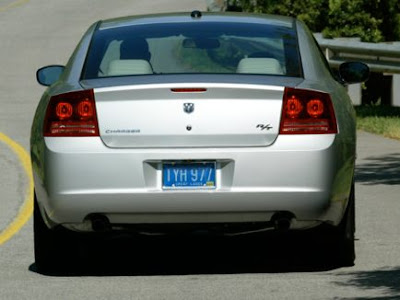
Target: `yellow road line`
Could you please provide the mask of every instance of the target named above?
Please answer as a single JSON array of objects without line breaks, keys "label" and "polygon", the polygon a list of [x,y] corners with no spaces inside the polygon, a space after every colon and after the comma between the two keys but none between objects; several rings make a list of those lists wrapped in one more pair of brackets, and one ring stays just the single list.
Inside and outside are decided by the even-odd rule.
[{"label": "yellow road line", "polygon": [[18,1],[14,1],[10,3],[9,4],[2,7],[0,7],[0,12],[3,12],[8,10],[25,4],[29,2],[29,0],[16,0]]},{"label": "yellow road line", "polygon": [[32,214],[33,210],[33,205],[34,189],[32,172],[30,158],[28,154],[24,148],[19,144],[7,136],[0,132],[0,140],[8,145],[15,153],[18,157],[28,178],[28,188],[26,192],[26,197],[22,206],[21,206],[17,215],[13,220],[0,234],[0,246],[14,236],[24,225],[30,218]]}]

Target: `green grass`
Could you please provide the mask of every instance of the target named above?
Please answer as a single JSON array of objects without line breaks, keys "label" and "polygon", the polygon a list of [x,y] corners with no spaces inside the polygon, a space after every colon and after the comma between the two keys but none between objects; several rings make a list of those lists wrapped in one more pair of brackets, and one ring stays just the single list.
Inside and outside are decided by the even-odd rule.
[{"label": "green grass", "polygon": [[363,130],[369,132],[379,134],[389,138],[400,139],[400,108],[380,105],[364,105],[362,106],[355,107],[357,115],[357,129]]}]

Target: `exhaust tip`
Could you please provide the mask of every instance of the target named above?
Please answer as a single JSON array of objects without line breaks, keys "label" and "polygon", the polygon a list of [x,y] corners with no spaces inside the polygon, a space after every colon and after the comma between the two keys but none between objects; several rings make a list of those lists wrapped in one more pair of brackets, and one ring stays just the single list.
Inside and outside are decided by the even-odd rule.
[{"label": "exhaust tip", "polygon": [[294,215],[288,212],[279,212],[275,214],[274,214],[272,218],[271,219],[272,222],[275,230],[280,231],[287,231],[290,229],[291,225],[292,219],[294,219]]},{"label": "exhaust tip", "polygon": [[106,216],[102,215],[92,215],[90,218],[91,223],[93,231],[98,232],[106,232],[111,231],[111,225],[108,218]]}]

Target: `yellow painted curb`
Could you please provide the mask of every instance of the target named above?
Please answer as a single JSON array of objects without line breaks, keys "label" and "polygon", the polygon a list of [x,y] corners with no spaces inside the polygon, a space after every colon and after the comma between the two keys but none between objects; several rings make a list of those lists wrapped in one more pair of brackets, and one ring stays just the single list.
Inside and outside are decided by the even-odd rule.
[{"label": "yellow painted curb", "polygon": [[32,172],[30,157],[24,148],[16,142],[7,136],[0,132],[0,140],[8,145],[15,153],[20,161],[27,176],[28,180],[28,188],[26,192],[26,197],[22,206],[21,206],[17,215],[13,220],[0,234],[0,246],[14,236],[25,224],[30,218],[33,212],[33,206],[34,188]]},{"label": "yellow painted curb", "polygon": [[12,2],[9,4],[5,6],[1,7],[0,8],[0,12],[3,12],[16,7],[20,6],[29,2],[29,0],[19,0]]}]

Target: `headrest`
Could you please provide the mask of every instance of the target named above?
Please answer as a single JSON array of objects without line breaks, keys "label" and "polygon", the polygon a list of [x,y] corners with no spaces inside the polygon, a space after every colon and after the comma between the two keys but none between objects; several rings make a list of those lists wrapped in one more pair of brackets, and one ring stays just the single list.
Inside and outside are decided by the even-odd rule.
[{"label": "headrest", "polygon": [[108,76],[112,76],[133,75],[138,75],[153,74],[152,68],[148,61],[144,60],[134,60],[124,59],[122,60],[114,60],[110,62],[108,72]]},{"label": "headrest", "polygon": [[243,58],[239,63],[237,69],[237,73],[260,74],[283,75],[283,71],[281,66],[278,60],[274,58]]},{"label": "headrest", "polygon": [[142,59],[150,61],[151,55],[149,51],[149,46],[146,40],[142,38],[131,38],[125,40],[121,43],[120,50],[120,59]]}]

